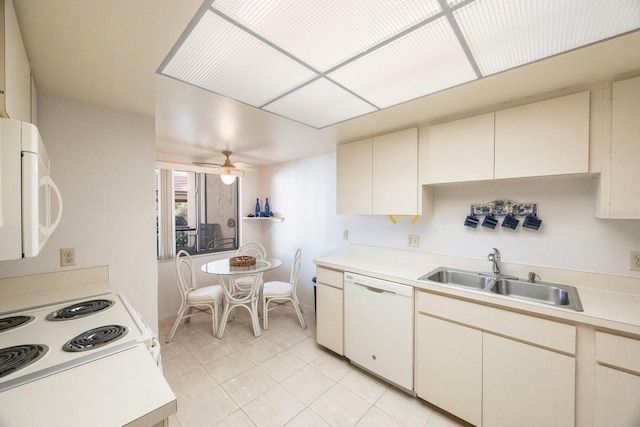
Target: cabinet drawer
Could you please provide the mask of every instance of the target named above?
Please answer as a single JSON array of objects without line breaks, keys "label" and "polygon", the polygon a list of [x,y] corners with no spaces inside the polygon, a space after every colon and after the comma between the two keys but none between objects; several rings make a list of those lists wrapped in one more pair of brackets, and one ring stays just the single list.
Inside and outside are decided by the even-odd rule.
[{"label": "cabinet drawer", "polygon": [[500,309],[424,292],[417,292],[416,307],[417,311],[473,327],[482,330],[517,339],[572,355],[575,355],[576,330],[574,326]]},{"label": "cabinet drawer", "polygon": [[633,339],[596,331],[596,359],[598,362],[632,371],[640,375],[640,340]]},{"label": "cabinet drawer", "polygon": [[332,270],[320,267],[317,267],[317,282],[332,286],[336,288],[343,289],[343,272],[341,271]]}]

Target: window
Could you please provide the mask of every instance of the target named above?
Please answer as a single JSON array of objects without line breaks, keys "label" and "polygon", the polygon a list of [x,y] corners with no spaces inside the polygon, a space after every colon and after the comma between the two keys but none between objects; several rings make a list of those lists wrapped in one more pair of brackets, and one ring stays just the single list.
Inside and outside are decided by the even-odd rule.
[{"label": "window", "polygon": [[172,258],[179,250],[185,250],[191,254],[225,251],[237,249],[238,235],[237,219],[238,205],[238,179],[232,185],[225,185],[217,174],[208,174],[189,171],[169,170],[159,169],[157,175],[158,179],[157,192],[159,225],[158,230],[158,258]]}]

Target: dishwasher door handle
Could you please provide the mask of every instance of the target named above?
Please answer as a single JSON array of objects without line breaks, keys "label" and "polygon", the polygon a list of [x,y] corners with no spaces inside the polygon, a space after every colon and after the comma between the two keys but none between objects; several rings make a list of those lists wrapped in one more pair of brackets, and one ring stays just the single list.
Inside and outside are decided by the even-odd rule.
[{"label": "dishwasher door handle", "polygon": [[388,293],[395,294],[395,292],[393,292],[377,288],[361,284],[355,283],[356,285],[361,286],[368,290],[369,291],[382,294],[383,293]]}]

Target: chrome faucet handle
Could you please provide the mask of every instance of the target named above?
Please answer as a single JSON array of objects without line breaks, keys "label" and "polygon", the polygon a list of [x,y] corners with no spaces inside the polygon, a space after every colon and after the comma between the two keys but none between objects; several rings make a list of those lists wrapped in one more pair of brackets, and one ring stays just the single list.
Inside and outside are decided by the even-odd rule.
[{"label": "chrome faucet handle", "polygon": [[498,263],[499,260],[500,262],[501,256],[499,251],[497,248],[493,248],[493,252],[489,254],[487,258],[493,265],[493,275],[498,278],[501,274],[500,269]]}]

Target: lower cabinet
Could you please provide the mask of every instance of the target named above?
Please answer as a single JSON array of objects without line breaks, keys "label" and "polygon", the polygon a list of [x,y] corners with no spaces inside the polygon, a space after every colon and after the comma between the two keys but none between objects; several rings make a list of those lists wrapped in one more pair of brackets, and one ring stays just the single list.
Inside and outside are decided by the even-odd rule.
[{"label": "lower cabinet", "polygon": [[575,358],[516,341],[485,333],[483,333],[483,427],[496,426],[574,426],[575,391]]},{"label": "lower cabinet", "polygon": [[595,384],[594,427],[607,427],[611,426],[626,427],[635,427],[640,425],[640,376],[632,374],[597,364],[595,372]]},{"label": "lower cabinet", "polygon": [[500,426],[573,426],[575,422],[575,352],[575,326],[568,325],[455,299],[417,291],[416,308],[416,374],[415,391],[419,397],[474,425],[487,427]]},{"label": "lower cabinet", "polygon": [[640,340],[629,338],[598,331],[595,333],[596,353],[594,407],[594,427],[635,427],[640,426]]},{"label": "lower cabinet", "polygon": [[343,299],[343,272],[318,267],[317,271],[316,296],[316,337],[317,343],[341,355],[344,355],[344,322]]},{"label": "lower cabinet", "polygon": [[416,328],[418,332],[416,344],[416,369],[415,392],[421,398],[441,408],[474,425],[482,425],[482,332],[477,330],[425,315],[419,315],[416,320]]}]

